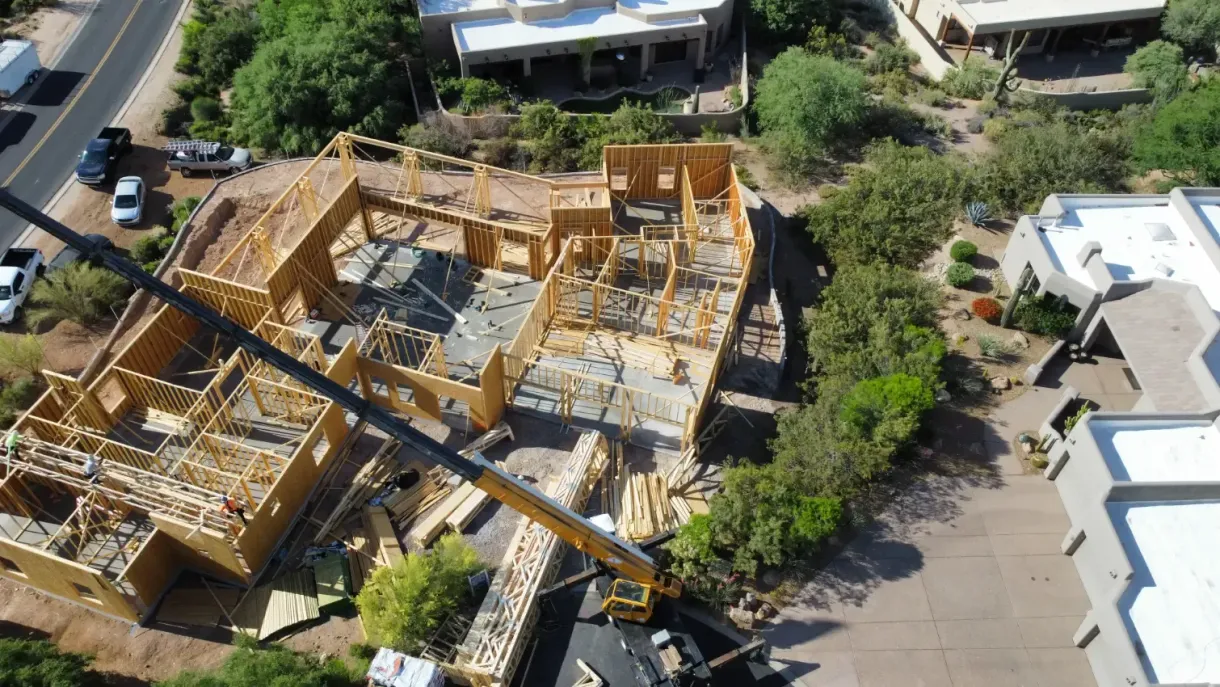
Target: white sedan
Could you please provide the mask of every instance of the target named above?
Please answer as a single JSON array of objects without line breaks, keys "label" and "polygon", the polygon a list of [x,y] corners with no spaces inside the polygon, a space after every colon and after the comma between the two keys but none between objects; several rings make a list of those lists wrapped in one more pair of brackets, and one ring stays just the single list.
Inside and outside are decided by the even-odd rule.
[{"label": "white sedan", "polygon": [[136,175],[120,178],[116,185],[112,205],[111,218],[114,223],[123,226],[137,225],[141,220],[145,197],[145,186],[141,178]]}]

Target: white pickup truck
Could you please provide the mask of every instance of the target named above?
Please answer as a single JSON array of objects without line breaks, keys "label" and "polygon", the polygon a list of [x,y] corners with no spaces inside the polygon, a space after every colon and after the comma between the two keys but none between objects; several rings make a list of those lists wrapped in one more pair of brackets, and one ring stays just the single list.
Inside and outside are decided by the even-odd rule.
[{"label": "white pickup truck", "polygon": [[33,283],[45,260],[40,250],[34,249],[10,248],[0,258],[0,324],[7,324],[13,322],[19,310],[31,291]]}]

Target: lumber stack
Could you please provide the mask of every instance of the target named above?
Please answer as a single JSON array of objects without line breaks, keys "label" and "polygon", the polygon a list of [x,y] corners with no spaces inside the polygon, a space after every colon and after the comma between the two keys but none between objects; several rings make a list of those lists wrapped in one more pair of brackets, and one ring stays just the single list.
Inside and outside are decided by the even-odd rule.
[{"label": "lumber stack", "polygon": [[373,569],[377,566],[378,556],[373,540],[366,533],[363,528],[358,528],[352,532],[350,543],[347,548],[350,574],[353,594],[359,592],[365,582],[371,577]]},{"label": "lumber stack", "polygon": [[663,475],[655,473],[632,473],[627,468],[624,472],[619,518],[616,522],[616,532],[622,537],[630,541],[640,541],[678,527],[683,523],[671,502],[668,483]]},{"label": "lumber stack", "polygon": [[407,489],[401,489],[383,498],[382,502],[395,524],[405,529],[416,517],[447,496],[452,489],[448,483],[448,479],[451,474],[447,469],[438,466],[429,470],[420,463],[413,463],[406,469],[419,471],[421,480]]},{"label": "lumber stack", "polygon": [[403,553],[387,512],[383,506],[364,506],[362,513],[366,533],[373,542],[378,564],[393,567],[404,558]]},{"label": "lumber stack", "polygon": [[334,531],[348,516],[352,511],[361,506],[376,495],[390,478],[398,472],[398,464],[395,457],[402,443],[393,438],[388,438],[373,457],[360,468],[341,497],[339,502],[322,524],[314,540],[315,545],[323,544],[331,538]]}]

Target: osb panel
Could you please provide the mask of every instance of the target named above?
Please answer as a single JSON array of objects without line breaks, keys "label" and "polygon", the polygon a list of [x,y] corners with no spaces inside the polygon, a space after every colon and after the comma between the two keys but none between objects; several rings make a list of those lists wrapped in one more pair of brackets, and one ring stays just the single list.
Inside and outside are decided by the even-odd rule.
[{"label": "osb panel", "polygon": [[357,369],[357,346],[354,339],[349,339],[335,358],[326,371],[326,376],[337,383],[346,386],[355,377]]},{"label": "osb panel", "polygon": [[[0,574],[20,584],[34,587],[56,596],[79,603],[88,608],[132,621],[138,621],[141,611],[98,573],[85,566],[10,540],[0,539],[0,555],[15,563],[20,573],[0,569]],[[73,585],[78,585],[88,591],[87,594]]]},{"label": "osb panel", "polygon": [[307,307],[316,306],[321,296],[322,289],[333,287],[337,282],[333,259],[330,252],[330,247],[351,221],[361,210],[360,188],[356,177],[347,181],[342,190],[322,213],[266,281],[272,298],[278,304],[283,304],[298,286],[304,291]]},{"label": "osb panel", "polygon": [[[681,188],[677,182],[680,169],[684,166],[689,174],[695,197],[711,198],[724,190],[728,182],[728,171],[731,167],[732,144],[727,143],[697,144],[617,145],[604,147],[604,167],[611,183],[611,193],[621,199],[653,199],[678,197]],[[627,189],[615,188],[614,179],[624,175]],[[662,181],[670,181],[668,188],[661,185]],[[675,171],[672,177],[668,173],[671,168]]]},{"label": "osb panel", "polygon": [[177,273],[182,277],[184,284],[183,290],[221,314],[232,319],[246,328],[253,330],[270,311],[274,310],[274,304],[268,291],[259,289],[216,277],[180,268]]},{"label": "osb panel", "polygon": [[249,574],[235,553],[233,545],[225,540],[223,534],[209,529],[199,528],[161,513],[154,512],[149,514],[150,519],[162,533],[179,543],[189,552],[190,558],[200,560],[176,560],[175,564],[183,565],[194,563],[190,567],[201,569],[213,568],[223,572],[225,577],[243,583],[248,583],[250,579]]},{"label": "osb panel", "polygon": [[336,421],[343,423],[343,411],[337,406],[331,403],[320,419],[302,440],[288,467],[283,471],[254,514],[247,513],[249,523],[237,539],[237,545],[250,569],[257,571],[264,566],[309,496],[317,482],[333,460],[341,442],[329,440],[326,451],[316,460],[312,451],[324,434],[326,428]]},{"label": "osb panel", "polygon": [[199,330],[199,321],[165,304],[161,309],[125,347],[112,362],[112,366],[121,367],[154,378],[169,363],[182,347]]},{"label": "osb panel", "polygon": [[479,384],[484,404],[482,409],[477,418],[473,418],[482,431],[489,429],[499,422],[503,415],[505,406],[504,359],[500,346],[498,344],[488,358],[480,372],[479,379]]}]

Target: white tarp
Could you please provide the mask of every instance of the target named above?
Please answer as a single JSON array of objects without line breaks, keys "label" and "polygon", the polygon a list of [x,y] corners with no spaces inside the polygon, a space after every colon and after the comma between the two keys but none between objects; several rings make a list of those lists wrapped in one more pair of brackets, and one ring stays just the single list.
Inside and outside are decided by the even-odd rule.
[{"label": "white tarp", "polygon": [[439,667],[428,661],[399,653],[387,648],[380,648],[374,658],[366,675],[373,680],[375,684],[385,687],[443,687],[445,677]]}]

